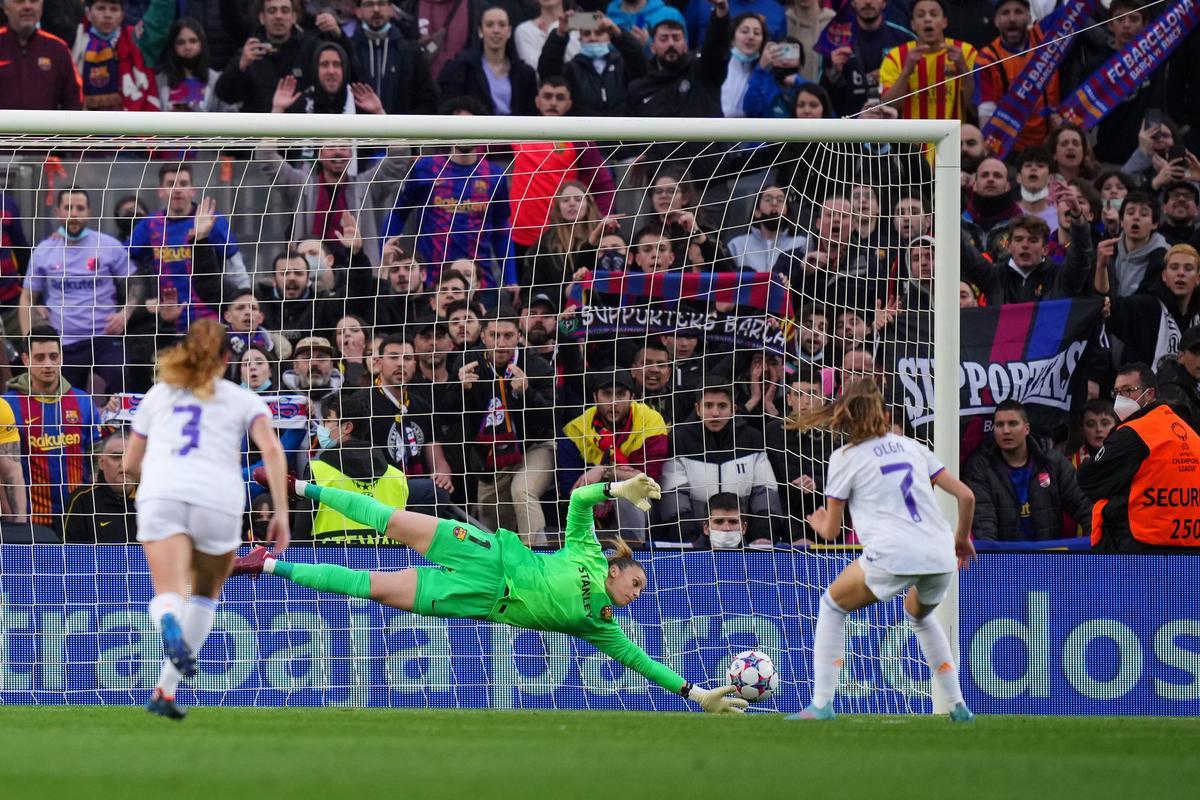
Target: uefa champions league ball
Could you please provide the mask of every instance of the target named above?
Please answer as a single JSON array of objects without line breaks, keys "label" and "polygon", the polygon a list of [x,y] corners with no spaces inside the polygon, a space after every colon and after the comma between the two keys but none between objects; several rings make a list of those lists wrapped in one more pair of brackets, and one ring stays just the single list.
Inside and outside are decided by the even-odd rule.
[{"label": "uefa champions league ball", "polygon": [[754,702],[768,698],[775,692],[779,684],[779,677],[772,659],[762,651],[748,650],[734,656],[728,670],[729,683],[735,687],[739,696],[750,702]]}]

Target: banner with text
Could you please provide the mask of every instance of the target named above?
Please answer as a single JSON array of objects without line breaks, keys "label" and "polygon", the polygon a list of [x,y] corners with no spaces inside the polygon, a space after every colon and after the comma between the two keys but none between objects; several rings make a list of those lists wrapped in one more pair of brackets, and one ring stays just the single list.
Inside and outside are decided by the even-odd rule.
[{"label": "banner with text", "polygon": [[579,310],[571,336],[578,341],[643,336],[688,331],[699,336],[704,343],[730,346],[740,348],[764,348],[780,354],[786,353],[787,335],[779,320],[763,314],[747,314],[727,315],[714,312],[702,312],[641,306],[608,306],[584,305]]},{"label": "banner with text", "polygon": [[1133,94],[1163,65],[1170,54],[1187,36],[1200,19],[1200,0],[1179,0],[1146,26],[1141,33],[1107,61],[1073,94],[1064,100],[1057,112],[1065,119],[1080,125],[1086,130],[1092,128],[1117,106]]},{"label": "banner with text", "polygon": [[[1032,424],[1041,430],[1052,429],[1064,421],[1078,393],[1076,367],[1099,326],[1102,302],[1099,298],[1056,300],[961,310],[960,361],[958,380],[960,391],[960,413],[964,419],[990,416],[999,402],[1012,398],[1026,404]],[[933,359],[931,346],[900,350],[895,361],[897,388],[908,421],[917,429],[933,421]]]},{"label": "banner with text", "polygon": [[[184,704],[682,710],[690,706],[575,639],[470,621],[423,618],[360,600],[320,594],[267,576],[257,582],[233,578],[226,588],[212,636],[200,654],[200,676],[179,693]],[[1200,624],[1189,592],[1145,592],[1145,586],[1196,586],[1200,580],[1200,558],[987,553],[961,577],[960,643],[965,700],[978,712],[994,713],[1195,715],[1200,712]],[[0,544],[0,703],[132,704],[145,702],[159,672],[160,641],[145,610],[152,593],[141,547]],[[752,646],[772,655],[784,679],[777,695],[755,709],[790,712],[801,708],[810,694],[812,630],[822,590],[854,555],[779,551],[666,554],[646,558],[651,588],[619,618],[626,631],[650,653],[698,684],[721,680],[731,654]],[[846,661],[837,706],[839,712],[903,713],[929,711],[929,678],[897,600],[853,615],[849,623]],[[388,570],[406,568],[415,558],[401,549],[294,548],[290,558]]]},{"label": "banner with text", "polygon": [[[1051,79],[1074,42],[1074,34],[1099,5],[1099,0],[1078,0],[1060,6],[1039,24],[1045,35],[1042,43],[1016,77],[982,130],[983,137],[990,143],[992,152],[1002,158],[1007,155],[1017,140],[1021,130],[1041,98],[1043,89]],[[988,69],[1004,69],[1003,65],[996,63]]]}]

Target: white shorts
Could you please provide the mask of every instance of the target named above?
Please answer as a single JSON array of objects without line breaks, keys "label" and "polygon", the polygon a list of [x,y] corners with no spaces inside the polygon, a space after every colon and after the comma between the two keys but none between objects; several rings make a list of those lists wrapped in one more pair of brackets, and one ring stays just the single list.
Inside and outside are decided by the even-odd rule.
[{"label": "white shorts", "polygon": [[880,601],[886,601],[904,592],[911,586],[916,586],[922,605],[931,606],[941,604],[954,578],[955,572],[909,575],[898,575],[891,573],[860,557],[857,561],[863,570],[867,587]]},{"label": "white shorts", "polygon": [[196,550],[207,555],[222,555],[236,550],[241,543],[242,533],[242,515],[216,510],[179,501],[167,500],[137,500],[137,541],[144,543],[162,540],[183,532],[190,537]]}]

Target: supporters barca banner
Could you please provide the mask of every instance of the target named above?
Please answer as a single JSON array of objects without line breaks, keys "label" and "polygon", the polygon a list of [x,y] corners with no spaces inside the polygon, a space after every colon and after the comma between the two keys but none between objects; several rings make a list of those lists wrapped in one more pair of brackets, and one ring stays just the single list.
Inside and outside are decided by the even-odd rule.
[{"label": "supporters barca banner", "polygon": [[1095,126],[1114,108],[1132,94],[1157,70],[1200,20],[1200,0],[1178,0],[1170,8],[1151,23],[1134,39],[1120,51],[1115,54],[1060,106],[1058,113],[1065,119],[1080,125],[1086,130]]},{"label": "supporters barca banner", "polygon": [[783,355],[786,351],[786,334],[784,328],[771,318],[763,315],[722,316],[711,312],[707,313],[636,306],[622,306],[618,307],[585,305],[580,310],[577,323],[571,334],[578,341],[661,334],[687,330],[699,333],[704,342],[742,348],[764,348]]},{"label": "supporters barca banner", "polygon": [[[1010,398],[1027,405],[1031,423],[1040,430],[1052,429],[1064,421],[1078,394],[1076,367],[1100,323],[1101,298],[1052,300],[961,310],[960,363],[959,369],[960,413],[965,420],[990,416],[997,404]],[[911,351],[900,354],[896,361],[896,378],[899,382],[906,419],[916,428],[930,424],[934,418],[932,352]]]},{"label": "supporters barca banner", "polygon": [[[1099,4],[1099,0],[1078,0],[1061,6],[1041,23],[1046,43],[1037,50],[1000,101],[982,132],[993,153],[1002,158],[1010,152],[1029,116],[1040,99],[1042,90],[1058,68],[1073,42],[1073,36],[1083,21],[1088,18]],[[1000,65],[989,65],[994,69],[1000,69]]]}]

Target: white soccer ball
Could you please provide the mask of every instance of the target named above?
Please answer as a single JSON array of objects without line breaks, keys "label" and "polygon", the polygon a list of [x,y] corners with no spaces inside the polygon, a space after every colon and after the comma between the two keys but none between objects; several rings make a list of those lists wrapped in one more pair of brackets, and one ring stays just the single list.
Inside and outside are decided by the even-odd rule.
[{"label": "white soccer ball", "polygon": [[747,650],[734,656],[728,670],[728,679],[730,684],[736,687],[738,695],[750,702],[754,702],[768,698],[775,692],[779,684],[779,675],[771,658],[763,652],[755,650]]}]

